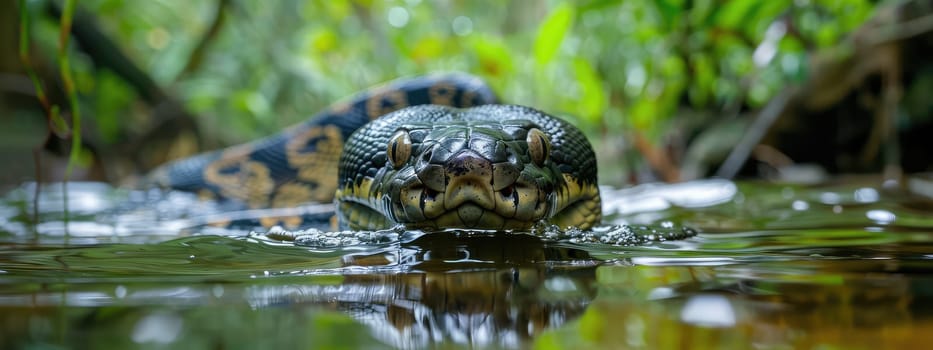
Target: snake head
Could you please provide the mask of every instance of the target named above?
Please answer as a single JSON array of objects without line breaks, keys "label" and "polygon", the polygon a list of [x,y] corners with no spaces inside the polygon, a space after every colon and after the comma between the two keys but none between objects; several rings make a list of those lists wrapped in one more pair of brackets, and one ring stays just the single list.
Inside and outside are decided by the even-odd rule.
[{"label": "snake head", "polygon": [[[579,131],[564,122],[529,108],[513,106],[486,106],[463,110],[437,106],[418,106],[390,114],[364,127],[349,139],[341,161],[341,181],[337,195],[342,222],[355,229],[378,229],[400,224],[421,230],[439,230],[451,228],[487,230],[525,230],[541,220],[585,228],[599,220],[600,208],[594,161],[591,169],[581,170],[577,166],[590,164],[574,157],[595,158],[588,143]],[[576,138],[571,143],[566,140],[568,134]],[[577,174],[586,174],[587,178],[577,178]]]}]

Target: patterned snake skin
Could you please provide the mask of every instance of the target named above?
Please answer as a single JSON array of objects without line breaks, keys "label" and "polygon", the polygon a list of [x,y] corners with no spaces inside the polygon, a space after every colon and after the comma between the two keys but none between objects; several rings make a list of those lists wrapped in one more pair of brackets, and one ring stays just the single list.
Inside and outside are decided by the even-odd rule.
[{"label": "patterned snake skin", "polygon": [[[462,74],[445,74],[397,80],[365,91],[275,135],[252,142],[179,160],[159,167],[148,179],[158,187],[199,193],[202,198],[242,203],[245,208],[280,208],[333,201],[337,193],[339,218],[351,228],[383,228],[397,224],[426,229],[454,228],[507,229],[526,228],[538,220],[585,228],[599,221],[599,195],[596,187],[595,158],[588,142],[577,129],[563,121],[531,109],[514,106],[488,106],[462,112],[458,109],[497,103],[495,94],[478,78]],[[371,191],[374,181],[387,181],[386,172],[407,174],[410,185],[413,174],[437,194],[447,189],[437,184],[450,182],[451,171],[460,172],[464,179],[458,195],[462,203],[452,203],[453,195],[447,195],[451,214],[442,219],[439,211],[427,211],[415,216],[411,206],[423,206],[411,200],[414,189],[410,186],[404,191],[410,198],[401,201],[402,190],[360,192],[362,186]],[[400,127],[407,130],[413,155],[440,144],[462,169],[452,169],[436,151],[429,175],[413,170],[420,164],[411,157],[410,169],[399,171],[389,162],[390,171],[378,170],[387,166],[386,157],[393,144],[389,139]],[[511,185],[496,185],[496,196],[507,194],[509,198],[499,200],[498,209],[487,187],[470,186],[483,181],[478,176],[490,176],[494,174],[505,184],[505,177],[520,181]],[[258,218],[263,226],[281,225],[296,229],[302,222],[301,218]],[[447,138],[421,131],[447,130]],[[464,146],[469,155],[460,158],[454,148]],[[525,204],[539,202],[537,209],[523,209]],[[526,141],[533,139],[537,147],[528,147]],[[483,195],[471,194],[474,190],[486,191]],[[424,176],[441,176],[431,180]],[[530,149],[539,152],[529,156]],[[436,171],[446,166],[448,171]]]}]

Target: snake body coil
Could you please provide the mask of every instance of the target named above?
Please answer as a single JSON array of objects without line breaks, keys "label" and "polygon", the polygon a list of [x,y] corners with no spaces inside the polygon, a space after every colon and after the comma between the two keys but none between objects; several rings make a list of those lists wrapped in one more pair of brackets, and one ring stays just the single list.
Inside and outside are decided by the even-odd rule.
[{"label": "snake body coil", "polygon": [[[161,187],[196,192],[206,198],[244,203],[247,208],[292,207],[311,202],[331,202],[336,196],[340,221],[355,229],[377,229],[402,224],[412,228],[527,229],[540,219],[563,226],[587,228],[600,221],[600,200],[596,180],[595,155],[583,134],[567,122],[527,107],[490,105],[497,102],[491,90],[476,77],[454,74],[400,80],[362,92],[344,103],[338,103],[308,121],[265,139],[173,162],[155,171],[149,179]],[[281,225],[295,229],[302,223],[302,218],[258,218],[262,226]]]}]

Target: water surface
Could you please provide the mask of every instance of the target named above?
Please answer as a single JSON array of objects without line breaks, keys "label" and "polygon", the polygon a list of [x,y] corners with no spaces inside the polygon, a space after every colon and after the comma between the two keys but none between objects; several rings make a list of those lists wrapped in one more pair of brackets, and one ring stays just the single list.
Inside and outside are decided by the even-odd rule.
[{"label": "water surface", "polygon": [[[450,232],[422,235],[402,232],[387,239],[362,238],[349,244],[282,240],[290,237],[217,227],[230,222],[230,212],[245,218],[254,215],[223,204],[201,202],[189,194],[114,189],[102,184],[74,183],[67,185],[68,216],[61,185],[44,186],[35,217],[31,184],[6,194],[0,207],[0,348],[392,348],[459,347],[569,349],[594,346],[609,348],[787,348],[868,349],[912,347],[933,337],[933,202],[927,193],[929,178],[917,177],[892,190],[871,181],[814,186],[706,181],[675,185],[650,185],[627,189],[604,189],[606,223],[632,225],[645,235],[690,227],[700,232],[691,238],[672,240],[660,234],[651,241],[632,245],[605,244],[596,239],[562,236],[555,239],[527,234]],[[326,220],[333,206],[313,205],[280,213],[284,223],[295,214]]]}]

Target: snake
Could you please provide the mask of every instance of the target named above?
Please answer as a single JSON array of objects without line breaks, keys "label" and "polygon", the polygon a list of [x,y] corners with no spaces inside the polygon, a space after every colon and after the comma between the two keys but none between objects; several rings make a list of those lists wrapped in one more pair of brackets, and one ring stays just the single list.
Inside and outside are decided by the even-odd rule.
[{"label": "snake", "polygon": [[[491,88],[478,77],[457,73],[404,78],[373,87],[329,107],[301,123],[266,138],[177,160],[157,168],[148,177],[150,184],[166,189],[194,192],[204,199],[239,203],[248,208],[276,208],[301,206],[310,203],[336,203],[338,225],[355,230],[377,230],[400,226],[428,231],[451,229],[495,230],[526,230],[541,222],[562,227],[590,228],[602,220],[595,152],[584,134],[571,123],[530,107],[501,104]],[[278,225],[299,229],[303,219],[299,217],[260,217],[258,222],[267,227]]]}]

